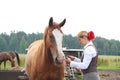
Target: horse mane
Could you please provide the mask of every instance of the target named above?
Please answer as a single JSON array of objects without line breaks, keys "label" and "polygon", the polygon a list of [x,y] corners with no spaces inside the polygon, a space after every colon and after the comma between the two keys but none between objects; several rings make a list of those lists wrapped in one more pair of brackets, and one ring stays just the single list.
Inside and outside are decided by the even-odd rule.
[{"label": "horse mane", "polygon": [[[48,33],[48,27],[46,27],[44,33],[42,41],[43,43],[42,43],[42,47],[40,46],[38,50],[38,53],[42,53],[43,52],[44,54],[36,54],[36,57],[39,57],[39,58],[35,58],[38,59],[37,61],[39,61],[39,58],[42,58],[41,60],[44,60],[39,62],[42,62],[42,63],[40,63],[39,65],[37,65],[38,67],[37,69],[41,69],[41,68],[38,68],[43,66],[46,65],[46,66],[49,66],[49,64],[53,63],[53,58],[52,58],[51,52],[49,48],[46,48],[47,43],[46,42],[47,33]],[[42,73],[44,70],[40,70]],[[40,49],[40,48],[43,48],[43,49]],[[43,63],[46,63],[46,64],[43,64]],[[49,54],[48,53],[49,53]],[[39,70],[38,71],[39,71]]]},{"label": "horse mane", "polygon": [[48,32],[48,25],[45,29],[43,37],[44,48],[45,50],[46,44],[46,40],[45,42]]},{"label": "horse mane", "polygon": [[[51,54],[51,53],[50,49],[46,48],[45,47],[47,47],[46,44],[47,46],[46,40],[48,32],[48,27],[49,27],[48,25],[45,29],[44,33],[43,40],[44,45],[45,56],[49,57],[50,58],[52,58],[52,55],[48,55],[47,53]],[[47,62],[51,62],[48,60],[47,60]],[[46,59],[48,59],[49,58],[45,58]],[[51,60],[53,59],[50,59]]]}]

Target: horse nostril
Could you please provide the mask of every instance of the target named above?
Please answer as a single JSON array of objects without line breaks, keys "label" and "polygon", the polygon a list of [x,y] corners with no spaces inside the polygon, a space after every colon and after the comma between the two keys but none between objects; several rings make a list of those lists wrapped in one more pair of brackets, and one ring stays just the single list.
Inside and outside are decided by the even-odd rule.
[{"label": "horse nostril", "polygon": [[55,62],[57,64],[59,64],[58,59],[56,57]]},{"label": "horse nostril", "polygon": [[65,58],[64,57],[64,56],[60,57],[57,57],[55,61],[56,64],[62,64]]},{"label": "horse nostril", "polygon": [[65,59],[65,56],[63,56],[63,59]]}]

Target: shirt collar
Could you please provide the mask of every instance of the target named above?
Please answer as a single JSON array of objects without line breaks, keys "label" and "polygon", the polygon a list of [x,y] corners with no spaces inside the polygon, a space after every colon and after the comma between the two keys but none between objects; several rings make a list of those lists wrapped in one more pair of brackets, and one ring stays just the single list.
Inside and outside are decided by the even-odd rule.
[{"label": "shirt collar", "polygon": [[91,41],[87,43],[84,47],[84,49],[90,45],[93,45],[93,42]]}]

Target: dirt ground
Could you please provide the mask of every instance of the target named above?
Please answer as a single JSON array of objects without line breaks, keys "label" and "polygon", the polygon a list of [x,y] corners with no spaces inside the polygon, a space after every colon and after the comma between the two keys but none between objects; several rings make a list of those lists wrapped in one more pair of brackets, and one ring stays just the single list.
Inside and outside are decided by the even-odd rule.
[{"label": "dirt ground", "polygon": [[[98,72],[100,76],[100,80],[120,80],[120,70],[98,70]],[[23,68],[17,68],[19,67],[11,69],[12,70],[21,70]]]},{"label": "dirt ground", "polygon": [[98,71],[100,76],[100,80],[120,80],[120,70],[100,70]]},{"label": "dirt ground", "polygon": [[[99,70],[98,72],[100,76],[100,80],[120,80],[120,70]],[[21,70],[21,68],[20,68],[16,67],[18,68],[14,68],[11,70],[17,70],[15,69]]]}]

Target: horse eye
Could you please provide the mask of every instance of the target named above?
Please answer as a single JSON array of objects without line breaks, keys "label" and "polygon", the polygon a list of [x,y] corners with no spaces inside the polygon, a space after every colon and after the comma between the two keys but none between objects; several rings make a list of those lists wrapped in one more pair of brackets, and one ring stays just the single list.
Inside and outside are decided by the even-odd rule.
[{"label": "horse eye", "polygon": [[51,42],[55,41],[54,40],[54,36],[52,35],[49,36]]},{"label": "horse eye", "polygon": [[48,36],[51,38],[53,38],[53,35]]}]

